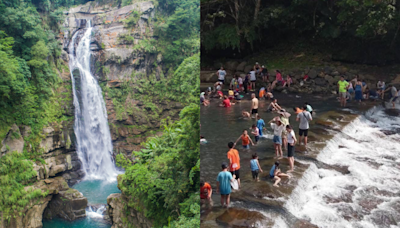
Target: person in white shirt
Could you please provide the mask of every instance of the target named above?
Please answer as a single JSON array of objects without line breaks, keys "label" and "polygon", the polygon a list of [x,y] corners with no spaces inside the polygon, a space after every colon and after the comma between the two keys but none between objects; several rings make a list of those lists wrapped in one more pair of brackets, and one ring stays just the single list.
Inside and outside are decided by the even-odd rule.
[{"label": "person in white shirt", "polygon": [[287,135],[287,139],[288,145],[287,143],[288,153],[288,159],[290,167],[290,170],[287,172],[293,172],[294,168],[294,159],[295,145],[297,141],[295,134],[291,126],[289,125],[286,126]]},{"label": "person in white shirt", "polygon": [[[282,145],[282,139],[281,137],[283,129],[284,131],[285,126],[284,126],[279,118],[280,117],[276,117],[270,121],[269,122],[269,123],[271,127],[274,131],[273,141],[276,154],[276,156],[278,159],[282,159],[283,158]],[[274,122],[276,123],[273,123]]]},{"label": "person in white shirt", "polygon": [[226,76],[226,72],[222,66],[220,69],[220,70],[217,71],[218,79],[218,81],[222,83],[223,84],[224,84],[225,76]]},{"label": "person in white shirt", "polygon": [[255,91],[256,74],[256,72],[257,71],[254,70],[250,71],[250,83],[251,91]]}]

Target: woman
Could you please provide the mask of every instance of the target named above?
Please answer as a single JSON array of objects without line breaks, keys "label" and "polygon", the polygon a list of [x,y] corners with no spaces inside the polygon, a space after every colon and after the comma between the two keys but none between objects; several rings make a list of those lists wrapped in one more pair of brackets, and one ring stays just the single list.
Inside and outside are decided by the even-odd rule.
[{"label": "woman", "polygon": [[263,80],[263,82],[268,82],[269,81],[268,76],[268,71],[266,67],[264,66],[262,66],[262,70],[261,73]]},{"label": "woman", "polygon": [[382,100],[384,99],[385,83],[384,81],[378,81],[377,86],[377,90],[379,95],[381,96]]},{"label": "woman", "polygon": [[355,85],[355,100],[359,102],[361,102],[363,95],[362,91],[363,85],[362,87],[362,82],[358,80]]},{"label": "woman", "polygon": [[[278,116],[277,118],[272,119],[269,123],[271,127],[274,131],[273,141],[276,154],[276,157],[279,159],[283,158],[282,145],[282,139],[281,134],[282,136],[282,131],[284,130],[285,126],[284,126]],[[276,122],[274,123],[271,122]]]},{"label": "woman", "polygon": [[348,89],[348,93],[351,95],[349,96],[350,98],[351,101],[352,94],[354,93],[354,90],[352,82],[350,81]]},{"label": "woman", "polygon": [[278,82],[282,83],[283,79],[281,72],[278,70],[276,70],[276,77],[275,81],[273,81],[271,88],[272,91],[275,87]]},{"label": "woman", "polygon": [[286,80],[284,80],[282,81],[283,85],[284,88],[286,85],[287,85],[289,88],[292,82],[292,79],[290,75],[287,75],[287,76]]}]

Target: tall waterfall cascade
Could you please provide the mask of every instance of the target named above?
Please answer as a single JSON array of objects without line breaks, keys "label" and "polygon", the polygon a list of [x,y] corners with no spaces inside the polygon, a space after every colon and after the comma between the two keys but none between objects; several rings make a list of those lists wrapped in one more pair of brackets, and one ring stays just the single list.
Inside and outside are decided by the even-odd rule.
[{"label": "tall waterfall cascade", "polygon": [[[69,45],[69,55],[70,59],[69,64],[73,89],[73,95],[75,111],[75,117],[74,130],[76,137],[76,143],[77,153],[82,163],[82,168],[85,173],[85,180],[98,179],[109,181],[115,181],[118,174],[119,173],[112,159],[112,141],[108,123],[107,113],[101,89],[96,79],[91,72],[90,60],[91,56],[90,46],[92,31],[91,21],[88,21],[86,29],[76,48],[74,44],[78,36],[79,31],[75,32]],[[75,74],[72,73],[79,70],[79,75]]]}]

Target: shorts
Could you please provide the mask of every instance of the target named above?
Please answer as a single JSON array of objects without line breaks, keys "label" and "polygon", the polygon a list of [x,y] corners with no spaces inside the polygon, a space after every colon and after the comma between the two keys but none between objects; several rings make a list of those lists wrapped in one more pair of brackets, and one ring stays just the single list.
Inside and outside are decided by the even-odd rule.
[{"label": "shorts", "polygon": [[252,113],[250,114],[254,114],[258,113],[258,109],[252,109]]},{"label": "shorts", "polygon": [[299,129],[299,135],[302,136],[303,136],[303,133],[306,138],[308,135],[308,129]]},{"label": "shorts", "polygon": [[219,194],[222,196],[229,196],[231,194]]},{"label": "shorts", "polygon": [[252,170],[252,175],[253,179],[257,179],[258,178],[259,170],[258,169],[253,171]]},{"label": "shorts", "polygon": [[249,82],[256,82],[256,80],[252,80]]},{"label": "shorts", "polygon": [[250,149],[249,145],[243,145],[243,148],[246,149]]},{"label": "shorts", "polygon": [[224,80],[217,80],[220,82],[223,84],[224,84]]},{"label": "shorts", "polygon": [[347,90],[349,91],[348,92],[351,94],[355,91],[353,90],[355,89],[351,88]]},{"label": "shorts", "polygon": [[259,136],[255,136],[255,142],[258,142],[259,140]]},{"label": "shorts", "polygon": [[395,102],[397,100],[398,96],[394,97],[392,97],[389,102]]},{"label": "shorts", "polygon": [[281,136],[277,136],[275,135],[274,134],[273,139],[274,144],[277,144],[282,145],[282,140]]},{"label": "shorts", "polygon": [[235,98],[232,96],[227,97],[230,99],[228,100],[233,100]]},{"label": "shorts", "polygon": [[294,146],[291,146],[288,142],[288,157],[293,157],[294,155],[295,150]]},{"label": "shorts", "polygon": [[240,177],[240,169],[233,171],[231,171],[231,173],[232,175],[236,175],[236,178],[234,179],[239,179]]},{"label": "shorts", "polygon": [[205,102],[204,101],[204,97],[201,97],[200,100],[201,103]]},{"label": "shorts", "polygon": [[346,98],[346,93],[348,92],[339,92],[340,99],[341,98]]},{"label": "shorts", "polygon": [[270,179],[274,179],[275,176],[273,176],[269,175]]}]

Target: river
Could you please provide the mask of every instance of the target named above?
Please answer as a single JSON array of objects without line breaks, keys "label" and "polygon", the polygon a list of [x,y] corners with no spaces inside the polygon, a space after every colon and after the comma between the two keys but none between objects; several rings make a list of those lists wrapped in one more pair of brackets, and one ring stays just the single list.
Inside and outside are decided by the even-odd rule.
[{"label": "river", "polygon": [[[274,161],[274,153],[271,130],[267,128],[267,136],[247,152],[238,147],[241,158],[241,177],[242,187],[240,191],[232,193],[230,209],[223,209],[220,204],[220,195],[213,194],[214,205],[211,209],[203,207],[201,219],[203,228],[216,227],[315,227],[311,224],[320,227],[397,227],[400,223],[400,160],[398,156],[400,149],[400,119],[396,112],[390,116],[378,103],[363,105],[350,103],[348,109],[341,109],[333,98],[328,98],[279,94],[278,103],[291,112],[290,122],[297,133],[298,125],[292,110],[292,106],[299,106],[306,102],[311,103],[316,112],[310,128],[308,149],[297,146],[295,156],[295,170],[291,179],[284,179],[278,188],[274,188],[267,175]],[[248,100],[229,108],[216,107],[216,100],[213,100],[210,107],[201,107],[201,134],[208,140],[207,144],[201,146],[201,178],[211,184],[215,194],[216,180],[222,161],[227,162],[226,153],[228,151],[227,142],[238,139],[243,129],[248,129],[254,121],[241,119],[241,109],[250,110],[250,101]],[[261,174],[261,182],[255,183],[252,179],[249,164],[253,152],[258,152],[260,164],[265,172]],[[275,116],[273,114],[261,111],[260,115],[267,122]],[[281,159],[282,171],[288,170],[287,159]],[[260,110],[267,110],[267,102],[261,101]]]}]

